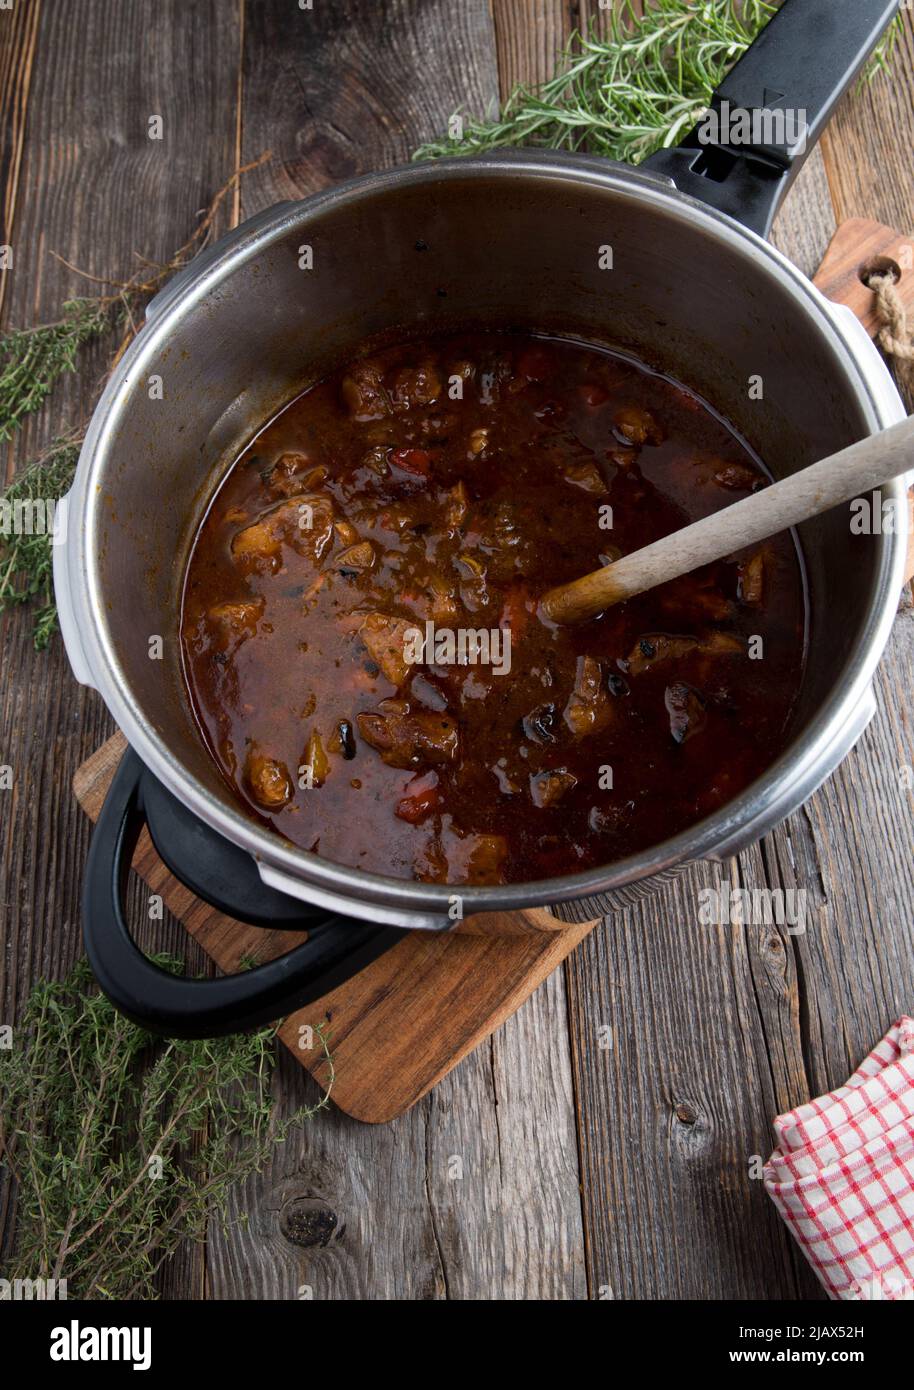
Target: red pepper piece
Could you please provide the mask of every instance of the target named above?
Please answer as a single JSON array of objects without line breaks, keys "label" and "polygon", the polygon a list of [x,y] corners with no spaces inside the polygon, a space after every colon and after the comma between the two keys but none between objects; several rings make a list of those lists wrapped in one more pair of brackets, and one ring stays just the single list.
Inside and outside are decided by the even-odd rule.
[{"label": "red pepper piece", "polygon": [[406,472],[416,476],[424,477],[428,476],[432,459],[430,452],[420,449],[406,448],[395,450],[391,455],[391,462],[397,467]]},{"label": "red pepper piece", "polygon": [[406,789],[408,794],[399,800],[395,809],[395,813],[397,817],[411,824],[418,824],[439,807],[441,800],[441,795],[436,774],[426,774],[412,778]]}]

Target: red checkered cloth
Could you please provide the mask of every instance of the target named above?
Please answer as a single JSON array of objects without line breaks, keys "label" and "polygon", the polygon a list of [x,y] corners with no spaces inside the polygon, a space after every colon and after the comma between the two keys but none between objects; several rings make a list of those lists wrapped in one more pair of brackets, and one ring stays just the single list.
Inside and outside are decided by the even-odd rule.
[{"label": "red checkered cloth", "polygon": [[845,1086],[779,1117],[774,1123],[779,1144],[764,1170],[765,1186],[791,1232],[831,1298],[841,1300],[914,1299],[914,1018],[902,1017],[864,1061]]}]

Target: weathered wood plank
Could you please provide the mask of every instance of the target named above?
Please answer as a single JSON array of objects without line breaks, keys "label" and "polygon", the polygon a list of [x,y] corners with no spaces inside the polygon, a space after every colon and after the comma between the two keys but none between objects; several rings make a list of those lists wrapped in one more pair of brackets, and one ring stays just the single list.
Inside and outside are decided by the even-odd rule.
[{"label": "weathered wood plank", "polygon": [[562,0],[493,0],[492,8],[495,31],[501,100],[506,99],[518,84],[530,85],[546,80],[552,75],[556,60],[567,43],[573,29],[580,26],[581,20],[574,12],[579,8]]},{"label": "weathered wood plank", "polygon": [[[0,112],[4,113],[0,133],[0,185],[3,191],[3,198],[0,231],[0,244],[7,245],[11,243],[31,81],[33,70],[40,14],[39,0],[31,5],[22,5],[0,12]],[[0,276],[0,315],[6,292],[7,274]]]},{"label": "weathered wood plank", "polygon": [[[232,1228],[227,1239],[215,1228],[208,1243],[209,1297],[351,1299],[563,1299],[583,1297],[584,1281],[577,1161],[560,976],[555,976],[484,1046],[467,1058],[423,1101],[398,1120],[384,1126],[360,1126],[338,1112],[323,1112],[279,1149],[264,1174],[233,1194],[230,1221],[244,1214],[249,1224]],[[282,1056],[278,1094],[281,1111],[315,1100],[316,1089],[296,1064]]]},{"label": "weathered wood plank", "polygon": [[659,895],[593,933],[566,965],[575,1048],[575,1079],[579,1108],[590,1296],[663,1299],[797,1297],[790,1246],[759,1182],[749,1177],[752,1155],[766,1158],[771,1146],[767,1120],[777,1109],[775,1074],[784,1064],[769,1058],[748,960],[757,945],[742,928],[699,925],[699,889],[716,883],[717,867],[700,866]]},{"label": "weathered wood plank", "polygon": [[[34,13],[39,23],[33,63],[31,28],[20,23],[9,72],[32,73],[21,157],[4,164],[3,205],[9,209],[18,170],[13,227],[14,269],[6,274],[5,327],[54,319],[67,296],[97,293],[100,288],[67,269],[50,254],[55,251],[91,274],[121,278],[135,269],[138,253],[165,262],[193,229],[196,216],[234,167],[238,39],[236,8],[214,0],[189,6],[167,0],[150,10],[109,0],[81,4],[76,32],[73,7],[49,0],[39,5],[15,5],[14,13]],[[13,1020],[33,979],[61,975],[81,951],[78,893],[90,830],[69,789],[75,769],[113,729],[99,697],[75,685],[57,638],[45,655],[33,652],[30,615],[24,611],[2,619],[3,681],[0,690],[0,760],[13,766],[16,786],[0,802],[0,916],[5,947],[0,960],[2,1018]],[[84,354],[80,370],[59,385],[46,409],[23,430],[7,457],[9,473],[66,425],[77,424],[91,412],[112,342]],[[3,127],[21,127],[22,78],[4,89]],[[185,953],[187,937],[166,924],[156,943]],[[201,1287],[202,1263],[195,1251],[195,1269],[177,1273],[185,1292]],[[147,119],[156,113],[164,117],[164,140],[149,140]],[[146,914],[134,888],[132,906],[142,924]],[[191,968],[200,969],[204,959],[187,953]]]},{"label": "weathered wood plank", "polygon": [[269,147],[275,159],[247,179],[242,198],[245,215],[283,198],[298,198],[359,173],[408,161],[414,149],[424,140],[441,134],[452,111],[459,107],[480,113],[492,103],[496,89],[492,28],[488,7],[476,0],[456,8],[446,0],[414,0],[354,0],[345,6],[316,5],[312,11],[269,0],[247,7],[244,52],[243,151],[247,160]]},{"label": "weathered wood plank", "polygon": [[822,149],[835,211],[839,222],[853,216],[867,217],[886,223],[903,233],[914,234],[914,184],[911,153],[914,136],[914,16],[908,7],[903,16],[903,28],[888,72],[879,73],[871,82],[861,82],[845,99],[823,138]]}]

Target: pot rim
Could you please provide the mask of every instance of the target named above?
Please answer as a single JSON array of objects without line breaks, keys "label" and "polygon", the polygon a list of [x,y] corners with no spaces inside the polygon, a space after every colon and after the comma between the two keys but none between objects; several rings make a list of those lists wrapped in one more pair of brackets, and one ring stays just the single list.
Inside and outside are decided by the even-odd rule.
[{"label": "pot rim", "polygon": [[[607,866],[557,878],[494,886],[428,884],[392,878],[344,866],[295,846],[212,795],[172,754],[164,739],[143,715],[112,645],[97,561],[99,504],[96,482],[117,424],[145,370],[180,318],[244,263],[326,209],[360,201],[363,196],[414,185],[483,177],[514,180],[529,176],[594,185],[707,231],[739,254],[764,263],[801,310],[815,321],[831,352],[855,385],[871,433],[893,422],[905,412],[875,348],[865,361],[861,338],[797,267],[766,241],[731,218],[678,191],[669,179],[591,156],[513,150],[483,157],[459,157],[426,164],[407,165],[354,179],[291,204],[282,204],[259,215],[249,230],[242,227],[208,252],[203,266],[191,266],[166,287],[102,395],[89,426],[69,500],[68,540],[62,556],[76,638],[92,681],[133,748],[155,776],[209,825],[295,882],[301,896],[347,898],[356,910],[376,906],[412,915],[433,913],[439,923],[456,898],[464,915],[562,903],[598,897],[693,861],[717,857],[714,850],[743,835],[748,844],[792,812],[834,769],[846,749],[835,755],[840,735],[869,696],[870,685],[891,630],[902,584],[906,547],[903,533],[882,537],[878,572],[865,624],[832,693],[803,732],[757,780],[723,808],[673,838]],[[883,491],[901,501],[905,490],[900,480]]]}]

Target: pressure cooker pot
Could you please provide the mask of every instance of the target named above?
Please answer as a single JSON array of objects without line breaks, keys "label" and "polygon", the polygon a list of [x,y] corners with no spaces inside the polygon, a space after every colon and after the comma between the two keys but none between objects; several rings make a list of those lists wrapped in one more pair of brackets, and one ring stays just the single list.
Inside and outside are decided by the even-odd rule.
[{"label": "pressure cooker pot", "polygon": [[[65,643],[76,678],[99,691],[131,745],[96,834],[86,879],[87,947],[99,980],[121,1008],[148,1026],[185,1034],[227,1031],[273,1018],[358,969],[408,929],[449,930],[462,915],[546,905],[565,921],[585,921],[632,900],[696,860],[724,860],[761,836],[808,798],[849,752],[874,713],[873,675],[891,629],[903,576],[903,534],[854,535],[841,507],[799,528],[808,577],[810,624],[807,665],[784,754],[746,792],[676,838],[596,870],[535,882],[463,887],[401,880],[345,868],[292,845],[242,812],[201,740],[182,682],[178,629],[181,582],[192,538],[225,471],[259,425],[333,366],[393,332],[432,332],[462,325],[530,330],[621,348],[694,388],[736,427],[776,476],[784,476],[900,419],[904,409],[880,357],[851,312],[830,303],[763,236],[805,152],[802,142],[707,143],[694,131],[681,146],[658,154],[638,170],[582,155],[524,151],[401,167],[265,210],[198,257],[149,304],[145,326],[115,371],[92,418],[68,504],[68,539],[55,553],[55,582]],[[244,975],[212,981],[179,980],[160,972],[131,944],[118,895],[125,854],[142,814],[169,820],[193,839],[192,821],[214,832],[249,886],[249,918],[272,920],[264,904],[292,904],[289,922],[318,924],[305,945]],[[809,144],[898,7],[884,0],[837,7],[829,0],[789,0],[715,97],[714,109],[804,109]],[[140,763],[164,790],[156,807],[140,804]],[[882,490],[904,510],[902,485]],[[223,905],[214,869],[208,896]]]}]

